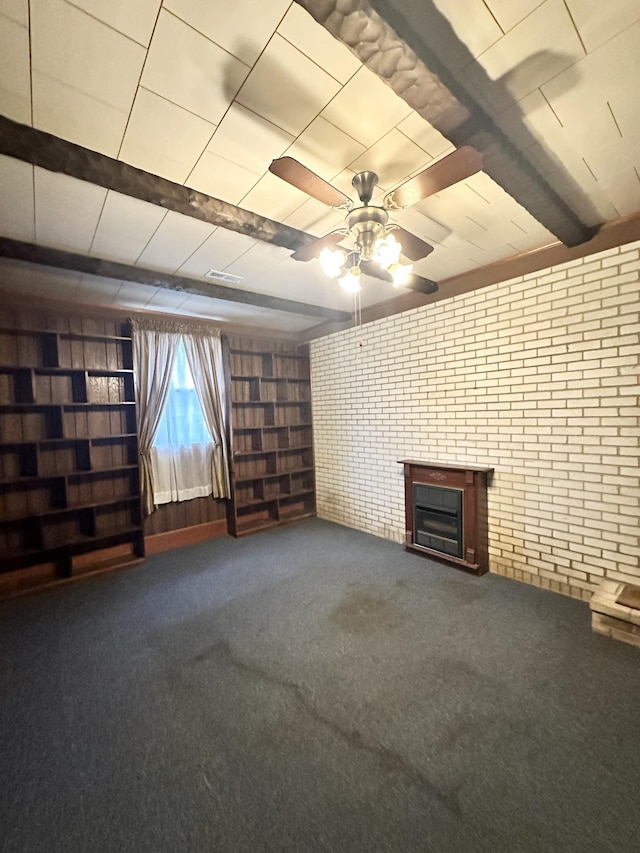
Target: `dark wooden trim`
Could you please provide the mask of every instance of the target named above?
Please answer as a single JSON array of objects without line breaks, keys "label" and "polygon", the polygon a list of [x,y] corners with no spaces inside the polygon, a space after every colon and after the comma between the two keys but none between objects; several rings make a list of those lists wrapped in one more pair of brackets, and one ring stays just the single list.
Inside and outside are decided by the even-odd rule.
[{"label": "dark wooden trim", "polygon": [[145,536],[145,550],[147,556],[186,545],[196,543],[227,534],[227,522],[225,518],[218,520],[162,533]]},{"label": "dark wooden trim", "polygon": [[0,116],[0,153],[52,171],[61,173],[150,203],[263,241],[294,250],[312,242],[314,238],[306,233],[190,188],[152,174],[43,131]]},{"label": "dark wooden trim", "polygon": [[[500,260],[488,265],[464,272],[439,282],[439,292],[429,295],[412,292],[406,292],[390,300],[362,309],[362,324],[386,318],[413,309],[525,275],[544,270],[640,239],[640,213],[635,213],[604,226],[591,240],[578,246],[568,247],[558,242],[523,254]],[[299,334],[299,340],[308,341],[347,329],[350,324],[336,323],[325,323]]]},{"label": "dark wooden trim", "polygon": [[348,320],[351,315],[346,312],[253,292],[212,283],[201,283],[194,279],[161,273],[139,267],[73,253],[0,236],[0,257],[62,269],[76,271],[117,280],[125,280],[153,287],[188,293],[215,299],[256,306],[262,308],[311,317],[318,317],[336,320]]}]

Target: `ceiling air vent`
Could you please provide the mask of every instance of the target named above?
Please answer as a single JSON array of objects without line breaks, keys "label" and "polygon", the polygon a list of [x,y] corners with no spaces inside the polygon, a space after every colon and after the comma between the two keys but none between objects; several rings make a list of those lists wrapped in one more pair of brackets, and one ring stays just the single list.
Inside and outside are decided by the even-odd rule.
[{"label": "ceiling air vent", "polygon": [[244,278],[243,276],[235,275],[212,269],[211,269],[205,273],[205,277],[229,284],[239,284]]}]

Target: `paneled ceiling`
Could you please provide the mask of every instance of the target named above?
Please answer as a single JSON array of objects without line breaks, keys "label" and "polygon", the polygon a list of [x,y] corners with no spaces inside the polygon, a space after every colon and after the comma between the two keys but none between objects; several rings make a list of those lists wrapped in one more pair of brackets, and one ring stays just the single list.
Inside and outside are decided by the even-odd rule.
[{"label": "paneled ceiling", "polygon": [[[267,171],[272,158],[291,155],[353,198],[351,177],[360,170],[374,170],[379,175],[379,192],[373,200],[455,148],[449,139],[394,91],[379,68],[363,65],[364,50],[353,52],[328,30],[337,30],[337,11],[322,25],[309,14],[334,3],[243,0],[0,0],[0,113],[7,118],[310,235],[320,236],[342,225],[344,213],[322,205]],[[504,136],[540,187],[558,195],[585,230],[640,212],[640,4],[635,0],[465,0],[395,0],[372,2],[342,27],[354,47],[382,37],[370,28],[378,15],[425,64]],[[304,264],[290,259],[291,248],[190,216],[106,186],[5,154],[0,156],[0,237],[198,282],[198,293],[129,280],[7,258],[0,259],[0,287],[9,293],[207,318],[267,331],[307,332],[320,322],[317,312],[294,311],[207,296],[209,269],[243,277],[230,288],[349,313],[353,299],[322,274],[316,261]],[[527,198],[489,176],[488,169],[393,216],[395,220],[436,248],[414,268],[419,275],[437,281],[557,242],[558,237],[527,209]],[[396,294],[386,282],[365,278],[362,306],[384,302]]]}]

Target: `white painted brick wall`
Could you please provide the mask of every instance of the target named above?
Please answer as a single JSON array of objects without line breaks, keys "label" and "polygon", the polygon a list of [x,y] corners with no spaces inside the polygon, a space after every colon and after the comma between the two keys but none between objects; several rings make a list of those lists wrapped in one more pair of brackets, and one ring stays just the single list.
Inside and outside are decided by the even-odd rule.
[{"label": "white painted brick wall", "polygon": [[634,243],[434,304],[315,341],[311,345],[312,384],[318,511],[320,516],[401,543],[404,531],[403,472],[397,461],[405,458],[485,464],[496,468],[489,497],[490,570],[585,599],[603,578],[640,583],[639,517],[640,513],[638,371],[640,352],[640,243]]}]

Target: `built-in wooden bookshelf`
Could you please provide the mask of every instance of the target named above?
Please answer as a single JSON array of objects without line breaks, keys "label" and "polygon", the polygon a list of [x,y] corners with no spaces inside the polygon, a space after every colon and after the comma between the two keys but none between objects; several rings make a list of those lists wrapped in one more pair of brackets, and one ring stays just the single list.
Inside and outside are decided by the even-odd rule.
[{"label": "built-in wooden bookshelf", "polygon": [[67,577],[123,560],[124,555],[141,557],[144,552],[140,498],[131,333],[128,323],[101,323],[102,334],[94,330],[96,324],[68,321],[57,329],[37,325],[33,316],[29,325],[20,322],[0,327],[0,591],[16,588]]},{"label": "built-in wooden bookshelf", "polygon": [[283,342],[275,342],[268,347],[250,339],[231,338],[229,344],[232,441],[232,478],[233,494],[228,517],[229,531],[236,536],[246,535],[280,523],[309,516],[315,514],[315,494],[309,363],[308,349]]}]

